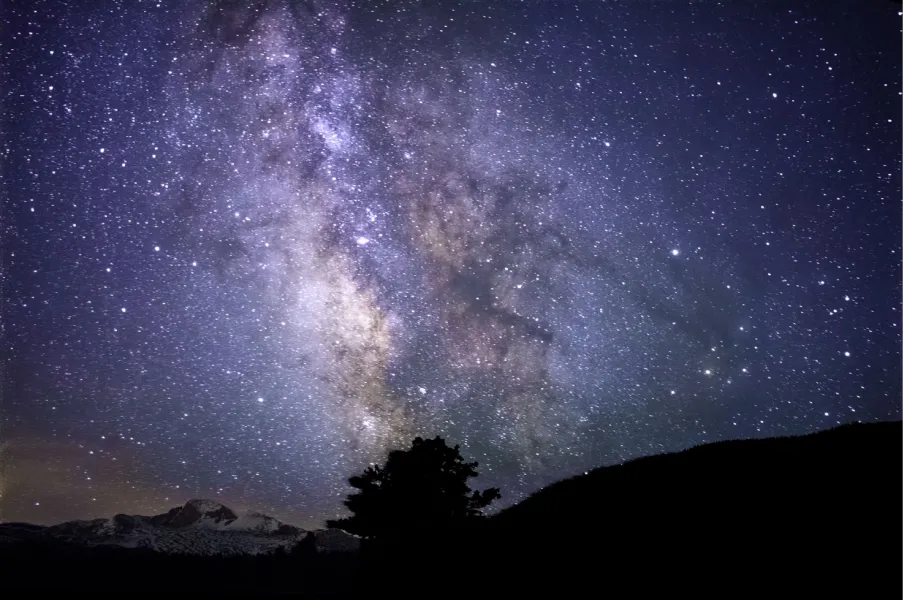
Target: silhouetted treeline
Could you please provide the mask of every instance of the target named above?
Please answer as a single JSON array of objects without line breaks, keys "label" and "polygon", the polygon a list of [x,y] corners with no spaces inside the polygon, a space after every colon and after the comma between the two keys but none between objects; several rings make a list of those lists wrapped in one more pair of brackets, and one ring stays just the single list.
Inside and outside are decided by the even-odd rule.
[{"label": "silhouetted treeline", "polygon": [[364,540],[360,555],[318,553],[309,539],[290,553],[261,557],[172,557],[141,550],[86,549],[35,543],[0,544],[0,557],[6,589],[21,584],[105,593],[112,590],[126,597],[153,590],[219,596],[232,592],[262,594],[300,593],[307,596],[392,597],[645,597],[651,594],[732,597],[900,597],[903,556],[903,437],[900,422],[848,426],[804,437],[724,442],[604,468],[554,484],[492,518],[466,520],[454,528],[404,533],[386,540]]},{"label": "silhouetted treeline", "polygon": [[303,593],[310,596],[331,596],[349,594],[359,559],[358,554],[317,552],[311,540],[302,540],[292,551],[256,556],[215,556],[169,555],[146,549],[128,549],[116,547],[87,547],[44,540],[0,544],[1,590],[29,589],[56,592],[86,592],[92,597],[99,595],[113,595],[124,598],[152,595],[162,597],[180,597],[189,593],[196,597],[211,595],[217,597],[230,594],[276,595]]}]

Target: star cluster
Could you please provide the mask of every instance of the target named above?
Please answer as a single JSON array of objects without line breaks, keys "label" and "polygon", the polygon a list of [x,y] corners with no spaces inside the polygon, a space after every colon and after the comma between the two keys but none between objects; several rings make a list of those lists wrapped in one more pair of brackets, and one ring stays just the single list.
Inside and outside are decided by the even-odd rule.
[{"label": "star cluster", "polygon": [[39,2],[6,7],[3,26],[3,321],[4,325],[2,518],[42,522],[166,508],[191,497],[212,496],[311,526],[339,513],[347,476],[418,435],[444,435],[481,464],[481,485],[498,485],[509,503],[547,483],[603,464],[721,439],[809,432],[846,422],[900,417],[900,17],[893,3],[786,3],[770,8],[739,3],[375,2],[136,2]]}]

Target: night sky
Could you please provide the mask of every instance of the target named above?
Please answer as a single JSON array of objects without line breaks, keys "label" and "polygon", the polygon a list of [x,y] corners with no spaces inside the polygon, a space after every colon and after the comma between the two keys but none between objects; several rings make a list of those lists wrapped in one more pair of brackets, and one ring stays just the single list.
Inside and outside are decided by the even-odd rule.
[{"label": "night sky", "polygon": [[481,465],[476,487],[499,486],[508,504],[548,483],[604,464],[723,439],[806,433],[853,421],[901,418],[901,21],[899,5],[889,1],[807,2],[450,2],[193,1],[47,2],[7,1],[2,17],[2,456],[0,518],[44,523],[125,513],[154,514],[195,497],[213,497],[236,509],[252,508],[307,527],[340,513],[348,476],[419,435],[443,435]]}]

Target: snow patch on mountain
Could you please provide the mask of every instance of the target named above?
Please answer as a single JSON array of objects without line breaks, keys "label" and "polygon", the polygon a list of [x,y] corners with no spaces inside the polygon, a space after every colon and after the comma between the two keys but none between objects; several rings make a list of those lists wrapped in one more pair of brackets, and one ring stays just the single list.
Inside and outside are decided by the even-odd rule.
[{"label": "snow patch on mountain", "polygon": [[311,533],[317,551],[334,552],[354,552],[360,549],[360,538],[340,530],[315,530],[310,532],[258,512],[236,513],[227,507],[213,500],[196,499],[163,514],[149,517],[137,515],[116,514],[112,519],[98,519],[68,522],[45,528],[41,534],[68,542],[91,546],[107,545],[128,548],[146,548],[165,553],[206,555],[267,554],[282,548],[288,551]]},{"label": "snow patch on mountain", "polygon": [[202,515],[211,515],[224,512],[234,515],[232,511],[222,504],[214,500],[206,499],[191,499],[184,505],[183,510],[191,509]]}]

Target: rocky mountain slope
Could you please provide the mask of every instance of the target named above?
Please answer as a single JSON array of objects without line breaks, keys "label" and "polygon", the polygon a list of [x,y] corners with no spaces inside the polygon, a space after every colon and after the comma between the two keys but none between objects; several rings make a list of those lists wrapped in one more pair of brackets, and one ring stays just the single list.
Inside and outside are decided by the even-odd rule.
[{"label": "rocky mountain slope", "polygon": [[272,553],[281,547],[288,550],[309,536],[317,550],[325,552],[353,552],[359,550],[360,538],[339,530],[305,530],[260,513],[250,512],[239,514],[216,501],[196,499],[160,515],[148,516],[118,514],[111,518],[75,521],[44,527],[16,523],[0,524],[0,542],[42,538],[89,546],[116,546],[126,548],[145,548],[170,554],[215,555],[247,555]]}]

